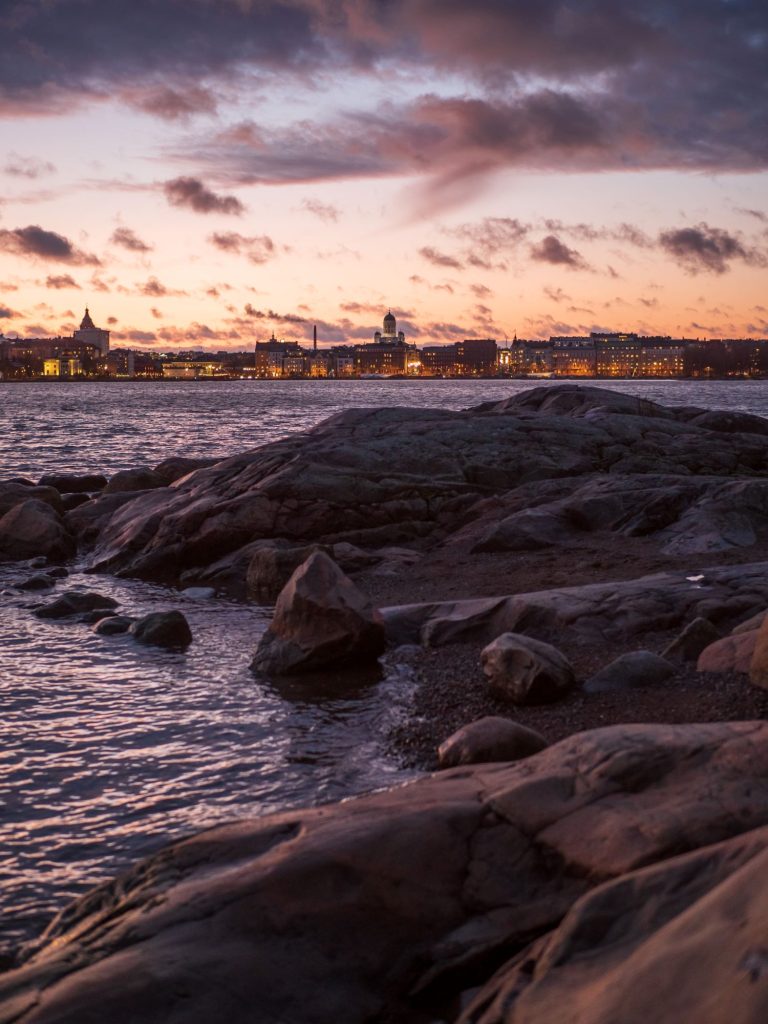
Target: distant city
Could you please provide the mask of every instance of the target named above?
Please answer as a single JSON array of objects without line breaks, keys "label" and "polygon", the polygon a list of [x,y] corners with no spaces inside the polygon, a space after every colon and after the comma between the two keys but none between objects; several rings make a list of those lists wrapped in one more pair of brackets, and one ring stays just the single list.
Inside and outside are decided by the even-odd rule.
[{"label": "distant city", "polygon": [[391,310],[383,318],[382,330],[375,332],[371,342],[319,347],[316,327],[312,346],[272,336],[243,351],[204,352],[199,350],[159,353],[123,348],[110,349],[110,332],[95,325],[87,308],[79,328],[67,337],[19,339],[0,336],[0,381],[137,379],[168,380],[219,379],[356,379],[383,377],[542,378],[768,378],[768,339],[678,339],[666,336],[643,336],[630,332],[598,332],[583,336],[554,336],[546,340],[470,338],[452,343],[417,345],[408,343]]}]

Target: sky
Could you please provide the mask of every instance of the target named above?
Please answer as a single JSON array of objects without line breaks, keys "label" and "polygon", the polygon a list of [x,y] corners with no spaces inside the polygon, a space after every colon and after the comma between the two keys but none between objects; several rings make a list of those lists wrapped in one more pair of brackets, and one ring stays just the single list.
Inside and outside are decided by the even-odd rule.
[{"label": "sky", "polygon": [[570,0],[108,0],[0,0],[0,333],[25,337],[70,334],[88,305],[96,325],[112,330],[112,344],[149,349],[243,349],[271,336],[308,340],[316,323],[320,345],[370,339],[390,307],[409,340],[423,345],[472,337],[537,338],[617,329],[685,337],[768,337],[768,4],[763,0]]}]

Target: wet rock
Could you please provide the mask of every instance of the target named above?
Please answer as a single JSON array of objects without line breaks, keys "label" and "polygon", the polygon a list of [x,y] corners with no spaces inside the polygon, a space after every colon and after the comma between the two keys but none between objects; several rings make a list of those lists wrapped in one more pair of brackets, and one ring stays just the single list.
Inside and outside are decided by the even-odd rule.
[{"label": "wet rock", "polygon": [[17,584],[16,589],[23,591],[39,591],[52,589],[55,585],[55,581],[47,574],[37,574]]},{"label": "wet rock", "polygon": [[4,515],[13,508],[31,499],[43,502],[48,505],[57,512],[63,512],[62,500],[59,492],[50,487],[43,487],[10,481],[1,481],[0,486],[0,516]]},{"label": "wet rock", "polygon": [[216,596],[216,592],[214,588],[210,587],[187,587],[181,591],[181,595],[192,600],[210,600]]},{"label": "wet rock", "polygon": [[253,553],[248,566],[246,580],[248,598],[270,604],[274,602],[293,574],[311,555],[321,551],[329,556],[331,548],[324,546],[315,545],[295,547],[269,545],[265,544],[256,549]]},{"label": "wet rock", "polygon": [[548,744],[541,734],[507,718],[488,716],[464,726],[443,742],[438,749],[438,760],[441,768],[449,768],[467,764],[520,760],[543,750]]},{"label": "wet rock", "polygon": [[657,685],[663,682],[675,673],[675,667],[663,657],[646,650],[628,652],[620,656],[599,671],[584,683],[584,690],[589,693],[620,691]]},{"label": "wet rock", "polygon": [[56,511],[49,504],[33,498],[15,506],[0,519],[0,561],[18,561],[42,555],[49,560],[66,559],[75,553],[75,542]]},{"label": "wet rock", "polygon": [[697,661],[697,671],[702,672],[722,673],[727,672],[749,672],[751,663],[755,648],[758,630],[753,630],[727,636],[710,645],[702,651]]},{"label": "wet rock", "polygon": [[45,575],[54,580],[58,580],[66,578],[70,575],[69,571],[63,566],[56,566],[49,569],[47,569]]},{"label": "wet rock", "polygon": [[669,643],[662,653],[662,658],[672,661],[696,661],[704,649],[721,638],[721,634],[715,626],[706,618],[697,617],[685,627],[683,631]]},{"label": "wet rock", "polygon": [[185,649],[192,641],[193,637],[186,617],[180,612],[176,610],[172,611],[151,613],[133,622],[129,629],[130,634],[138,641],[145,644],[164,647],[172,649]]},{"label": "wet rock", "polygon": [[61,494],[81,494],[101,491],[107,485],[107,478],[100,474],[47,474],[40,478],[39,485],[55,488]]},{"label": "wet rock", "polygon": [[116,615],[115,609],[107,608],[97,608],[77,615],[75,621],[88,625],[92,625],[97,624],[104,619],[112,617]]},{"label": "wet rock", "polygon": [[137,468],[119,471],[110,478],[103,491],[104,495],[110,495],[120,493],[143,491],[158,488],[165,487],[166,483],[161,475],[147,468]]},{"label": "wet rock", "polygon": [[385,637],[382,623],[366,597],[324,552],[315,552],[294,573],[279,596],[272,622],[259,644],[251,666],[254,670],[267,674],[283,675],[310,671],[329,666],[346,667],[366,664],[376,660],[385,650]]},{"label": "wet rock", "polygon": [[62,509],[64,513],[69,512],[90,501],[91,499],[91,494],[76,493],[74,494],[66,494],[62,499]]},{"label": "wet rock", "polygon": [[50,604],[39,607],[34,612],[36,617],[44,619],[60,619],[95,610],[114,609],[117,605],[117,601],[107,596],[92,592],[70,591],[63,594]]},{"label": "wet rock", "polygon": [[108,617],[100,619],[93,627],[93,632],[99,635],[107,636],[116,635],[127,633],[132,625],[136,620],[131,617],[115,614]]},{"label": "wet rock", "polygon": [[455,1021],[464,990],[489,984],[465,1021],[486,1024],[642,1024],[646,1021],[763,1024],[765,1005],[766,836],[768,821],[768,722],[682,726],[624,725],[577,734],[520,763],[464,766],[385,792],[307,810],[295,810],[224,825],[170,846],[66,907],[22,966],[0,976],[0,1017],[21,1024],[84,1024],[87,1020],[134,1024],[279,1021],[283,1024]]},{"label": "wet rock", "polygon": [[163,485],[167,486],[199,469],[214,465],[218,460],[214,458],[198,458],[175,456],[163,461],[153,468],[152,472],[163,481]]},{"label": "wet rock", "polygon": [[564,696],[574,685],[575,679],[572,667],[564,655],[553,646],[520,634],[504,633],[483,649],[481,659],[483,671],[489,680],[491,691],[500,699],[519,705],[546,703]]}]

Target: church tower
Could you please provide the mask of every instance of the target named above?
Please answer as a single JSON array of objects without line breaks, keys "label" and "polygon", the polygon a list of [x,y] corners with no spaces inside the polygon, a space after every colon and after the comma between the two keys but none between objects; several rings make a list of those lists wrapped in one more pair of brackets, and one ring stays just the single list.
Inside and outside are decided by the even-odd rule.
[{"label": "church tower", "polygon": [[86,307],[84,316],[81,322],[79,329],[74,332],[73,336],[76,341],[98,348],[102,356],[106,356],[109,351],[109,344],[110,332],[96,327],[90,315],[88,307]]}]

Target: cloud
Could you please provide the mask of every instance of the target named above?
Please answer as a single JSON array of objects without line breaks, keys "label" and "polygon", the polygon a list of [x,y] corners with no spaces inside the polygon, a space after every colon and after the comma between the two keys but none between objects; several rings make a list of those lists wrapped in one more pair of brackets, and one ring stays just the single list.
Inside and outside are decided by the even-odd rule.
[{"label": "cloud", "polygon": [[264,320],[286,323],[305,323],[307,319],[296,314],[280,314],[270,309],[265,311],[256,309],[252,304],[248,303],[244,308],[244,312],[246,316],[253,319]]},{"label": "cloud", "polygon": [[8,229],[0,229],[0,249],[18,256],[82,265],[99,265],[100,261],[93,255],[88,254],[76,248],[68,238],[55,232],[44,229],[38,225],[30,225],[24,228]]},{"label": "cloud", "polygon": [[548,235],[538,243],[531,246],[530,251],[531,258],[536,261],[565,267],[572,270],[583,270],[588,269],[588,265],[584,259],[578,251],[567,246],[554,235]]},{"label": "cloud", "polygon": [[241,215],[245,209],[244,205],[234,196],[219,196],[205,186],[199,179],[191,177],[180,177],[166,182],[163,187],[167,199],[170,205],[180,207],[185,207],[202,214],[219,213],[230,215]]},{"label": "cloud", "polygon": [[20,316],[20,314],[6,306],[0,304],[0,319],[14,319]]},{"label": "cloud", "polygon": [[254,264],[263,264],[276,257],[276,248],[272,239],[268,236],[247,236],[234,232],[223,232],[210,235],[208,241],[222,251],[245,256]]},{"label": "cloud", "polygon": [[187,294],[186,292],[168,288],[152,275],[143,285],[137,285],[137,292],[143,296],[156,298],[161,297],[170,297],[183,296]]},{"label": "cloud", "polygon": [[28,179],[36,179],[47,174],[54,173],[56,169],[53,164],[35,157],[26,157],[11,152],[7,156],[7,162],[2,169],[6,175]]},{"label": "cloud", "polygon": [[480,253],[484,259],[515,250],[528,235],[530,227],[516,218],[504,217],[488,217],[476,224],[463,224],[450,232],[470,244],[470,252]]},{"label": "cloud", "polygon": [[720,275],[728,271],[732,262],[737,260],[753,266],[766,266],[768,262],[765,254],[746,246],[740,236],[702,222],[698,226],[666,230],[659,234],[659,246],[680,265],[686,272],[694,275],[702,272]]},{"label": "cloud", "polygon": [[68,274],[50,275],[46,278],[46,287],[50,289],[57,289],[57,290],[69,288],[79,289],[81,287],[72,276]]},{"label": "cloud", "polygon": [[335,205],[324,203],[316,199],[305,199],[302,203],[302,208],[325,222],[337,222],[341,213]]},{"label": "cloud", "polygon": [[122,94],[122,99],[129,105],[138,110],[167,121],[185,121],[199,114],[216,114],[218,106],[218,100],[214,92],[202,86],[188,85],[178,88],[166,84],[146,89],[127,89]]},{"label": "cloud", "polygon": [[140,239],[133,230],[125,227],[118,227],[113,233],[110,240],[113,245],[119,246],[133,252],[145,253],[151,251],[153,247],[149,245]]},{"label": "cloud", "polygon": [[565,301],[572,301],[570,296],[564,292],[563,288],[553,288],[549,286],[545,286],[543,289],[544,294],[553,302],[558,303]]},{"label": "cloud", "polygon": [[463,269],[463,265],[458,259],[432,247],[427,246],[419,249],[419,254],[428,262],[435,266],[459,270]]},{"label": "cloud", "polygon": [[474,284],[469,287],[470,289],[475,296],[480,299],[490,297],[493,293],[491,289],[484,285],[480,284]]}]

